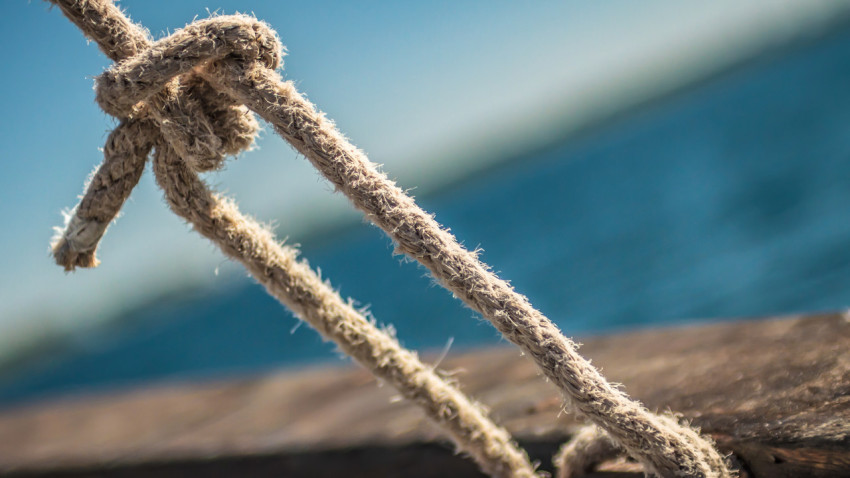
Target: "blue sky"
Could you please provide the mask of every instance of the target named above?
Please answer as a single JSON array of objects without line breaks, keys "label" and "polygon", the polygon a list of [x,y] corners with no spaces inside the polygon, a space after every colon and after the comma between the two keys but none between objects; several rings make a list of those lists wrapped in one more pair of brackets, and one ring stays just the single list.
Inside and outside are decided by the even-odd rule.
[{"label": "blue sky", "polygon": [[[212,11],[220,13],[248,12],[273,25],[288,48],[284,75],[332,118],[346,135],[409,188],[436,184],[513,151],[557,135],[597,115],[705,73],[768,42],[792,34],[848,3],[839,0],[675,1],[427,2],[285,2],[265,0],[144,1],[121,2],[132,18],[146,25],[156,38]],[[0,18],[6,75],[0,75],[0,94],[7,113],[0,118],[0,217],[5,225],[0,244],[6,251],[0,264],[0,347],[9,347],[45,332],[94,322],[180,284],[214,283],[228,279],[214,272],[224,264],[223,257],[170,213],[147,173],[100,247],[101,267],[66,275],[46,254],[52,227],[61,223],[61,210],[74,206],[85,179],[100,160],[100,149],[114,122],[93,104],[92,78],[110,64],[57,10],[40,1],[9,0]],[[286,144],[266,130],[256,150],[230,162],[225,171],[208,177],[213,184],[237,197],[243,210],[276,224],[279,234],[297,239],[317,223],[335,221],[353,212]]]}]

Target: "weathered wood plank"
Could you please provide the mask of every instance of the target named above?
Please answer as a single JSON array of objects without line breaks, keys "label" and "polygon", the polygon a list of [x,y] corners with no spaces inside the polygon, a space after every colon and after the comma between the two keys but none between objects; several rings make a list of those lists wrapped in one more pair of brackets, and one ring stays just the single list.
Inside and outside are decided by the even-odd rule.
[{"label": "weathered wood plank", "polygon": [[[0,473],[67,476],[176,476],[194,472],[209,476],[338,476],[342,469],[346,476],[477,476],[472,464],[453,456],[438,433],[413,407],[394,399],[389,387],[377,387],[368,373],[351,367],[309,369],[215,383],[166,385],[93,396],[80,396],[0,412]],[[825,477],[850,476],[850,321],[842,313],[762,321],[746,321],[588,338],[582,350],[611,380],[625,384],[627,391],[654,409],[671,409],[683,414],[715,438],[724,451],[733,452],[747,474],[760,477],[820,476]],[[502,347],[472,351],[446,359],[444,368],[455,371],[465,390],[487,405],[547,469],[554,449],[578,426],[568,414],[560,412],[559,395],[514,348]]]}]

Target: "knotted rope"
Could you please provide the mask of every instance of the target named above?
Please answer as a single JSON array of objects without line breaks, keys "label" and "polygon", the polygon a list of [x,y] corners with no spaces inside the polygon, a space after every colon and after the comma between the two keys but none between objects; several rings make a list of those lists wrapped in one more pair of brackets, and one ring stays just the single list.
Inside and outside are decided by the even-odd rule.
[{"label": "knotted rope", "polygon": [[[275,35],[265,24],[246,16],[219,17],[195,23],[164,40],[151,45],[144,30],[129,21],[110,1],[52,0],[55,4],[114,60],[130,59],[115,66],[112,71],[123,71],[126,64],[144,67],[152,81],[126,81],[106,74],[98,80],[97,97],[104,110],[122,120],[106,141],[104,160],[53,246],[56,261],[67,269],[96,266],[95,247],[141,175],[149,152],[154,148],[154,172],[171,208],[222,249],[225,254],[241,262],[266,290],[381,379],[393,385],[403,396],[419,405],[429,417],[447,431],[461,450],[471,454],[483,471],[496,477],[538,477],[524,452],[513,443],[508,432],[488,419],[486,411],[441,377],[434,368],[422,363],[415,354],[401,347],[396,339],[376,326],[342,298],[304,262],[297,260],[297,250],[278,244],[270,232],[251,219],[241,215],[234,204],[210,191],[196,173],[219,167],[225,156],[249,147],[259,126],[251,113],[214,89],[196,73],[186,71],[200,59],[219,61],[205,68],[221,68],[229,61],[257,62],[274,70],[279,64],[283,49]],[[148,92],[142,101],[128,100],[127,90]]]},{"label": "knotted rope", "polygon": [[[353,318],[356,313],[313,274],[309,281],[292,275],[291,269],[309,274],[305,265],[295,261],[293,251],[279,247],[268,232],[238,214],[234,206],[209,192],[195,173],[217,166],[229,148],[242,149],[248,132],[255,126],[242,104],[273,125],[276,131],[397,243],[397,250],[413,257],[428,268],[439,282],[486,318],[509,340],[522,348],[563,393],[571,406],[598,426],[644,466],[646,472],[662,476],[732,477],[724,460],[707,439],[672,418],[653,414],[608,382],[577,351],[577,346],[560,332],[557,327],[457,241],[338,132],[334,124],[277,74],[279,44],[266,25],[247,17],[225,17],[197,22],[151,45],[143,31],[106,0],[51,0],[117,63],[97,79],[98,102],[105,111],[124,120],[109,138],[125,161],[116,166],[109,156],[90,184],[90,193],[116,202],[103,207],[79,205],[54,249],[58,261],[67,267],[94,265],[96,243],[105,230],[109,212],[116,211],[138,177],[128,157],[155,148],[154,171],[172,209],[228,254],[243,263],[271,293],[328,336],[348,344],[340,347],[399,387],[412,381],[383,367],[394,360],[388,355],[374,356],[362,330],[349,330],[340,318]],[[445,415],[460,413],[446,405],[442,412],[425,409],[451,430],[470,432]],[[247,134],[231,136],[223,123]],[[333,312],[327,308],[326,300],[334,304]]]}]

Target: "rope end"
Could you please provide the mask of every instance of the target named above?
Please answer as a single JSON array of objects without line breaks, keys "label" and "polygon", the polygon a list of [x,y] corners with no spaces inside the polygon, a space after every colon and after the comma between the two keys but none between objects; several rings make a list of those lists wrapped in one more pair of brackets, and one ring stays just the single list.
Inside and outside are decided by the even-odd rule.
[{"label": "rope end", "polygon": [[66,272],[73,272],[77,267],[90,268],[97,267],[101,262],[96,258],[95,251],[78,252],[72,251],[68,243],[63,240],[53,246],[53,255],[57,264],[63,267]]},{"label": "rope end", "polygon": [[56,263],[64,268],[66,272],[74,271],[76,267],[91,268],[97,267],[100,262],[96,257],[96,249],[99,242],[108,227],[108,223],[101,222],[93,219],[82,219],[73,212],[66,214],[66,224],[64,228],[56,227],[56,234],[52,240],[50,248]]}]

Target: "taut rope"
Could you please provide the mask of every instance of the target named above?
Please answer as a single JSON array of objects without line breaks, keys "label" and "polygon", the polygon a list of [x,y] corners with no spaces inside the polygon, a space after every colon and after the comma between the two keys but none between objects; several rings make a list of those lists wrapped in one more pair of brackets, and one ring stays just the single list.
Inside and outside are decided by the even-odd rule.
[{"label": "taut rope", "polygon": [[[252,144],[258,125],[252,114],[212,88],[192,73],[179,78],[159,77],[165,84],[154,87],[154,94],[143,103],[124,103],[120,109],[121,83],[106,88],[99,81],[98,98],[118,98],[106,110],[123,120],[106,141],[103,163],[88,186],[85,194],[53,246],[57,262],[67,268],[96,266],[95,246],[139,179],[150,150],[154,149],[154,173],[173,211],[191,223],[197,231],[217,244],[225,254],[241,262],[269,292],[323,335],[337,343],[342,350],[421,407],[428,416],[448,432],[460,450],[470,454],[485,472],[497,477],[538,477],[524,452],[513,443],[507,431],[491,422],[486,412],[409,351],[346,302],[304,262],[297,260],[297,250],[278,244],[270,232],[251,219],[241,215],[233,203],[211,192],[196,173],[220,166],[225,155],[236,153]],[[246,61],[259,61],[269,68],[277,68],[283,51],[274,33],[264,24],[245,16],[220,17],[196,23],[164,41],[150,44],[143,29],[127,20],[110,1],[54,0],[64,13],[116,61],[140,54],[164,55],[151,71],[168,70],[171,61],[233,54]]]},{"label": "taut rope", "polygon": [[[428,268],[441,284],[493,323],[500,332],[534,359],[544,374],[558,386],[570,404],[644,465],[646,472],[662,476],[732,477],[724,460],[709,441],[671,417],[655,415],[605,380],[558,328],[458,242],[338,132],[333,124],[276,72],[281,48],[274,33],[263,23],[246,16],[222,17],[196,22],[151,45],[144,33],[107,0],[51,0],[117,63],[97,79],[97,100],[105,112],[124,120],[110,137],[104,162],[54,248],[58,262],[67,268],[95,265],[95,245],[136,182],[148,151],[155,147],[154,172],[173,210],[242,264],[275,296],[349,353],[423,406],[430,416],[450,430],[460,446],[474,455],[486,472],[526,477],[533,474],[523,454],[510,444],[507,433],[488,422],[481,411],[473,407],[475,418],[468,421],[456,404],[467,403],[458,391],[453,401],[433,392],[423,399],[426,370],[406,368],[409,355],[390,338],[383,339],[380,346],[366,342],[378,329],[354,328],[348,321],[368,323],[303,264],[296,261],[293,250],[279,246],[268,232],[239,214],[234,206],[208,191],[196,173],[218,167],[225,155],[245,148],[256,125],[243,105],[273,125],[276,131],[302,154],[380,228],[396,241],[398,250],[413,257]],[[492,428],[498,439],[483,438],[477,431]],[[513,453],[510,461],[494,451]]]}]

